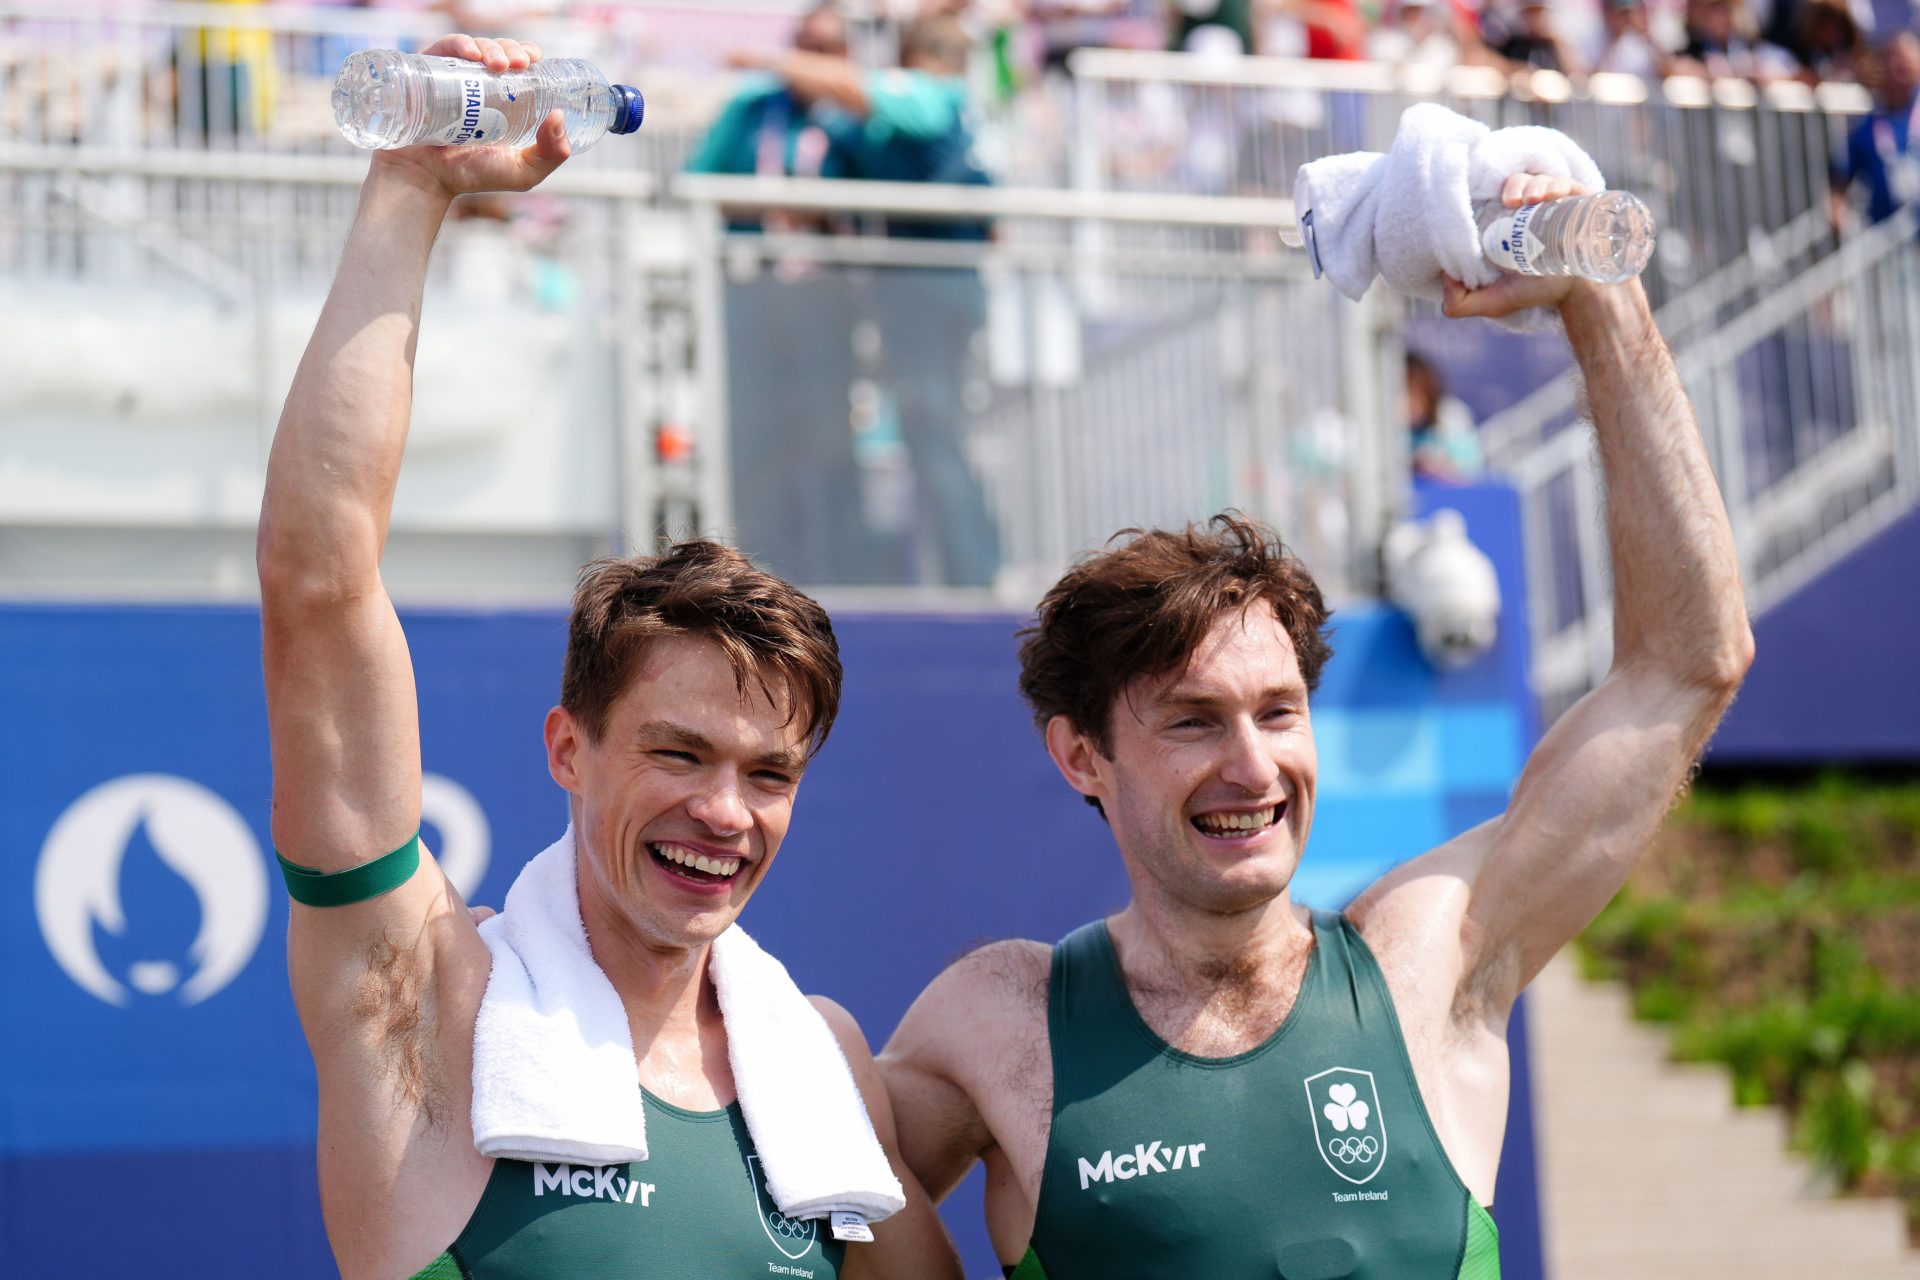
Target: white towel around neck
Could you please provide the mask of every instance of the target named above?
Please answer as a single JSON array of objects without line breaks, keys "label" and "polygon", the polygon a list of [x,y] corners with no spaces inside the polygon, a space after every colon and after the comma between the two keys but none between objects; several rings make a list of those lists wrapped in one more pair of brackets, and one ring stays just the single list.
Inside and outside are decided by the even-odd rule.
[{"label": "white towel around neck", "polygon": [[[572,828],[526,865],[509,890],[502,913],[480,925],[493,962],[475,1031],[472,1120],[476,1148],[485,1155],[528,1161],[600,1165],[648,1159],[641,1089],[632,1038],[621,999],[592,955],[579,909]],[[833,1032],[781,965],[735,924],[712,943],[708,960],[729,1041],[729,1059],[743,1116],[762,1164],[770,1197],[787,1217],[810,1218],[845,1211],[877,1222],[906,1203]]]}]

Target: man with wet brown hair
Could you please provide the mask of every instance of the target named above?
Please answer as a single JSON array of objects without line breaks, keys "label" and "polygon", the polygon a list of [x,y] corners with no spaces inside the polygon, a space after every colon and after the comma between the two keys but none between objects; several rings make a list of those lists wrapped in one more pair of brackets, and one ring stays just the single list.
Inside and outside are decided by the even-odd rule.
[{"label": "man with wet brown hair", "polygon": [[[473,1124],[475,1028],[492,969],[490,952],[454,888],[418,842],[422,778],[414,678],[405,638],[379,572],[407,432],[414,351],[429,253],[452,198],[465,192],[530,189],[569,155],[557,111],[529,148],[423,147],[375,152],[334,284],[292,386],[272,447],[258,538],[264,658],[274,776],[272,831],[294,897],[288,949],[294,995],[319,1074],[319,1181],[329,1237],[346,1280],[475,1280],[535,1276],[804,1274],[824,1277],[958,1277],[958,1263],[923,1193],[900,1165],[885,1093],[859,1029],[840,1007],[815,998],[905,1191],[906,1209],[874,1225],[872,1242],[845,1244],[761,1206],[755,1141],[743,1122],[709,955],[764,879],[783,840],[803,771],[833,724],[842,680],[837,645],[824,610],[797,590],[716,543],[684,543],[658,559],[607,560],[587,567],[574,602],[561,700],[544,721],[547,768],[568,797],[572,844],[555,845],[589,953],[625,1017],[645,1106],[646,1164],[547,1165],[478,1151]],[[453,35],[424,52],[518,71],[540,57],[534,45]]]},{"label": "man with wet brown hair", "polygon": [[[1078,566],[1047,594],[1022,649],[1022,683],[1055,766],[1110,826],[1133,892],[1125,908],[1050,947],[1029,940],[991,944],[956,962],[920,996],[882,1055],[908,1163],[936,1198],[984,1161],[987,1223],[1002,1262],[1017,1280],[1191,1276],[1393,1280],[1498,1276],[1497,1238],[1489,1214],[1508,1106],[1507,1020],[1522,989],[1613,895],[1645,848],[1748,667],[1752,652],[1732,538],[1690,407],[1640,287],[1511,276],[1483,290],[1447,289],[1450,316],[1498,316],[1536,305],[1557,309],[1585,381],[1606,481],[1614,582],[1615,659],[1607,678],[1549,729],[1528,762],[1506,813],[1391,871],[1340,914],[1306,909],[1288,891],[1311,828],[1318,772],[1310,697],[1327,654],[1319,589],[1265,527],[1230,517],[1203,528],[1132,535]],[[1515,174],[1503,194],[1508,206],[1577,193],[1564,181]]]}]

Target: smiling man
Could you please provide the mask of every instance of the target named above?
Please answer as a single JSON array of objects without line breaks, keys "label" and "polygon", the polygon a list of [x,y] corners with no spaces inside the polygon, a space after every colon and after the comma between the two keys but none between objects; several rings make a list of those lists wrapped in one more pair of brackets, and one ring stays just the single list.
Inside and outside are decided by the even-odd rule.
[{"label": "smiling man", "polygon": [[[709,967],[710,954],[768,874],[785,835],[804,768],[831,728],[840,695],[841,665],[828,617],[814,601],[720,545],[688,542],[658,559],[613,559],[587,567],[573,602],[560,703],[545,718],[546,765],[569,801],[572,866],[557,861],[579,913],[547,940],[586,949],[611,987],[635,1057],[613,1072],[619,1101],[643,1091],[645,1163],[550,1165],[481,1154],[474,1130],[476,1023],[488,994],[492,954],[448,880],[418,844],[422,777],[413,668],[379,569],[410,418],[412,364],[430,248],[456,194],[532,188],[568,157],[557,111],[530,148],[424,147],[375,153],[334,284],[297,373],[273,443],[258,539],[264,657],[274,775],[272,830],[294,896],[288,946],[294,995],[319,1074],[319,1183],[329,1239],[346,1280],[495,1280],[626,1275],[669,1277],[957,1277],[958,1263],[925,1197],[898,1161],[884,1089],[857,1026],[833,1003],[816,1002],[861,1092],[876,1135],[905,1188],[906,1208],[874,1226],[872,1241],[846,1244],[772,1210],[754,1169],[756,1142],[737,1104],[729,1035]],[[540,56],[532,45],[449,36],[424,52],[520,70]],[[845,1140],[872,1143],[863,1119],[850,1115]]]},{"label": "smiling man", "polygon": [[[1023,689],[1062,777],[1105,816],[1127,872],[1132,901],[1058,943],[999,942],[961,959],[921,994],[882,1056],[909,1165],[937,1197],[984,1160],[987,1224],[1003,1264],[1016,1280],[1204,1276],[1211,1280],[1480,1280],[1498,1275],[1497,1236],[1489,1216],[1508,1104],[1507,1020],[1522,988],[1616,891],[1646,846],[1746,670],[1752,652],[1730,530],[1688,403],[1640,288],[1511,277],[1480,291],[1448,290],[1449,315],[1499,316],[1530,306],[1557,307],[1586,383],[1605,477],[1614,575],[1615,654],[1609,676],[1544,735],[1503,815],[1392,871],[1340,914],[1310,910],[1289,896],[1311,830],[1317,773],[1311,695],[1328,654],[1323,599],[1306,570],[1259,524],[1224,516],[1205,529],[1137,534],[1074,568],[1044,598],[1021,652]],[[1508,206],[1574,193],[1565,182],[1515,175],[1503,193]]]}]

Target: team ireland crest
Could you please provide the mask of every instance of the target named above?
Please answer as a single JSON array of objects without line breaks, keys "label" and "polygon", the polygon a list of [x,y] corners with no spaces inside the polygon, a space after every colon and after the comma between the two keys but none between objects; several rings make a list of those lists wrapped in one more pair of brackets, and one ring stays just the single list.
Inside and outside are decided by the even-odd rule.
[{"label": "team ireland crest", "polygon": [[780,1212],[766,1188],[763,1166],[758,1155],[750,1155],[748,1159],[762,1226],[774,1246],[788,1259],[797,1260],[812,1250],[816,1241],[819,1223],[815,1220],[790,1218]]},{"label": "team ireland crest", "polygon": [[1330,1169],[1342,1178],[1357,1185],[1370,1181],[1383,1167],[1387,1138],[1372,1072],[1338,1066],[1304,1080],[1319,1153]]}]

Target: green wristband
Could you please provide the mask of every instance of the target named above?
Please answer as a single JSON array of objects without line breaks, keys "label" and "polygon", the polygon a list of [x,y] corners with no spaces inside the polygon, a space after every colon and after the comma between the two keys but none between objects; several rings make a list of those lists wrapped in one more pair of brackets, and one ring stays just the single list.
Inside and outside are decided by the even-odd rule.
[{"label": "green wristband", "polygon": [[387,893],[408,881],[418,867],[420,849],[417,834],[397,849],[374,860],[340,872],[327,873],[291,862],[275,851],[291,897],[302,904],[315,907],[337,907],[365,901]]}]

